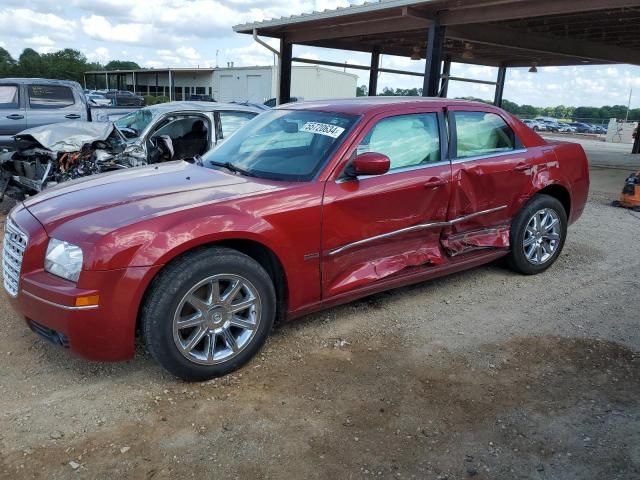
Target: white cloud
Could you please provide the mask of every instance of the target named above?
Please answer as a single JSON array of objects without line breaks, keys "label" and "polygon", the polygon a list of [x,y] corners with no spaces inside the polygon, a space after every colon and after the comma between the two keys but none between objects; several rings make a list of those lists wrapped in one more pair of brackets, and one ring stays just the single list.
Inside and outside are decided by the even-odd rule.
[{"label": "white cloud", "polygon": [[72,37],[76,26],[76,22],[72,20],[68,20],[57,15],[49,13],[40,13],[32,10],[21,8],[3,10],[0,16],[0,31],[10,33],[12,37],[28,38],[32,38],[40,32],[46,32],[48,36],[58,39],[68,39]]},{"label": "white cloud", "polygon": [[132,44],[152,45],[154,42],[154,30],[152,25],[141,23],[128,23],[112,24],[105,16],[92,15],[90,16],[81,18],[82,29],[86,35],[92,38],[104,41]]},{"label": "white cloud", "polygon": [[[219,65],[224,66],[228,62],[234,62],[234,66],[274,65],[273,53],[268,50],[263,46],[253,42],[251,44],[244,47],[225,49],[219,53]],[[271,40],[267,42],[278,50],[279,47],[278,41]]]},{"label": "white cloud", "polygon": [[183,46],[176,49],[176,54],[184,58],[189,61],[196,61],[200,59],[201,55],[192,47]]},{"label": "white cloud", "polygon": [[56,44],[53,40],[46,36],[41,35],[37,35],[23,40],[27,44],[41,46],[53,46]]},{"label": "white cloud", "polygon": [[94,50],[84,53],[88,60],[94,62],[107,63],[111,58],[109,50],[105,47],[99,47]]}]

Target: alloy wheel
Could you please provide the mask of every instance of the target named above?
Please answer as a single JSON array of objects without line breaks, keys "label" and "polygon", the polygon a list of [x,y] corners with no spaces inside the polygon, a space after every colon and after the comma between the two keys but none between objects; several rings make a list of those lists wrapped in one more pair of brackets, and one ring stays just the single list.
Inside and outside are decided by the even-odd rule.
[{"label": "alloy wheel", "polygon": [[532,265],[542,265],[551,259],[560,245],[562,225],[559,216],[556,211],[550,208],[545,208],[536,212],[526,224],[522,247],[526,258]]},{"label": "alloy wheel", "polygon": [[253,284],[245,278],[232,274],[219,274],[207,278],[199,282],[190,289],[179,303],[173,318],[173,336],[175,344],[182,355],[190,361],[198,364],[211,365],[225,362],[239,354],[250,342],[256,333],[261,317],[261,301],[257,290]]}]

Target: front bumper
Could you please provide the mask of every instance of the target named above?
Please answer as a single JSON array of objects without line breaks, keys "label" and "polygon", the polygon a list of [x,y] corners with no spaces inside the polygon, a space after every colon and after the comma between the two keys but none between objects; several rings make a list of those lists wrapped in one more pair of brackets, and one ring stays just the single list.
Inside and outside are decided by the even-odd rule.
[{"label": "front bumper", "polygon": [[[12,213],[13,219],[29,236],[29,242],[23,258],[18,294],[14,297],[7,295],[12,306],[26,321],[32,330],[51,341],[70,348],[73,353],[90,360],[107,361],[120,361],[133,357],[135,350],[135,331],[139,307],[146,287],[162,266],[138,267],[104,271],[83,271],[77,285],[44,271],[44,255],[48,238],[43,228],[25,208]],[[99,304],[94,306],[76,307],[76,297],[99,295]]]},{"label": "front bumper", "polygon": [[[135,330],[139,306],[146,284],[160,268],[154,267],[134,267],[129,269],[95,272],[85,272],[85,279],[90,281],[97,288],[79,289],[64,280],[42,271],[21,276],[21,288],[16,298],[9,297],[14,309],[23,316],[30,328],[45,338],[46,329],[52,330],[49,334],[49,340],[69,348],[74,353],[89,360],[108,361],[120,361],[133,357],[135,349]],[[100,295],[100,304],[96,306],[82,307],[73,306],[78,296]]]}]

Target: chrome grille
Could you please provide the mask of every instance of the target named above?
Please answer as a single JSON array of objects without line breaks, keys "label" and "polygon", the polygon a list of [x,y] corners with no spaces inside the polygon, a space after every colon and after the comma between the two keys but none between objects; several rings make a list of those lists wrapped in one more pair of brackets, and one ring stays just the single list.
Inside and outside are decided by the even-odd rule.
[{"label": "chrome grille", "polygon": [[7,292],[14,297],[18,296],[20,275],[23,257],[28,241],[27,235],[21,231],[11,219],[7,218],[5,225],[5,233],[3,243],[3,251],[2,266],[4,286]]}]

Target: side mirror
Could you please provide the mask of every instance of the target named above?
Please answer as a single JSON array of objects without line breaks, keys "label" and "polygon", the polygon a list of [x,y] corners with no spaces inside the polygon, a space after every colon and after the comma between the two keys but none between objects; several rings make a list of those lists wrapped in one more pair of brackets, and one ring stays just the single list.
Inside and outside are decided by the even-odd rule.
[{"label": "side mirror", "polygon": [[347,174],[352,177],[356,177],[362,175],[381,175],[387,173],[390,168],[390,159],[384,154],[373,152],[368,152],[359,155],[352,161],[347,171]]}]

